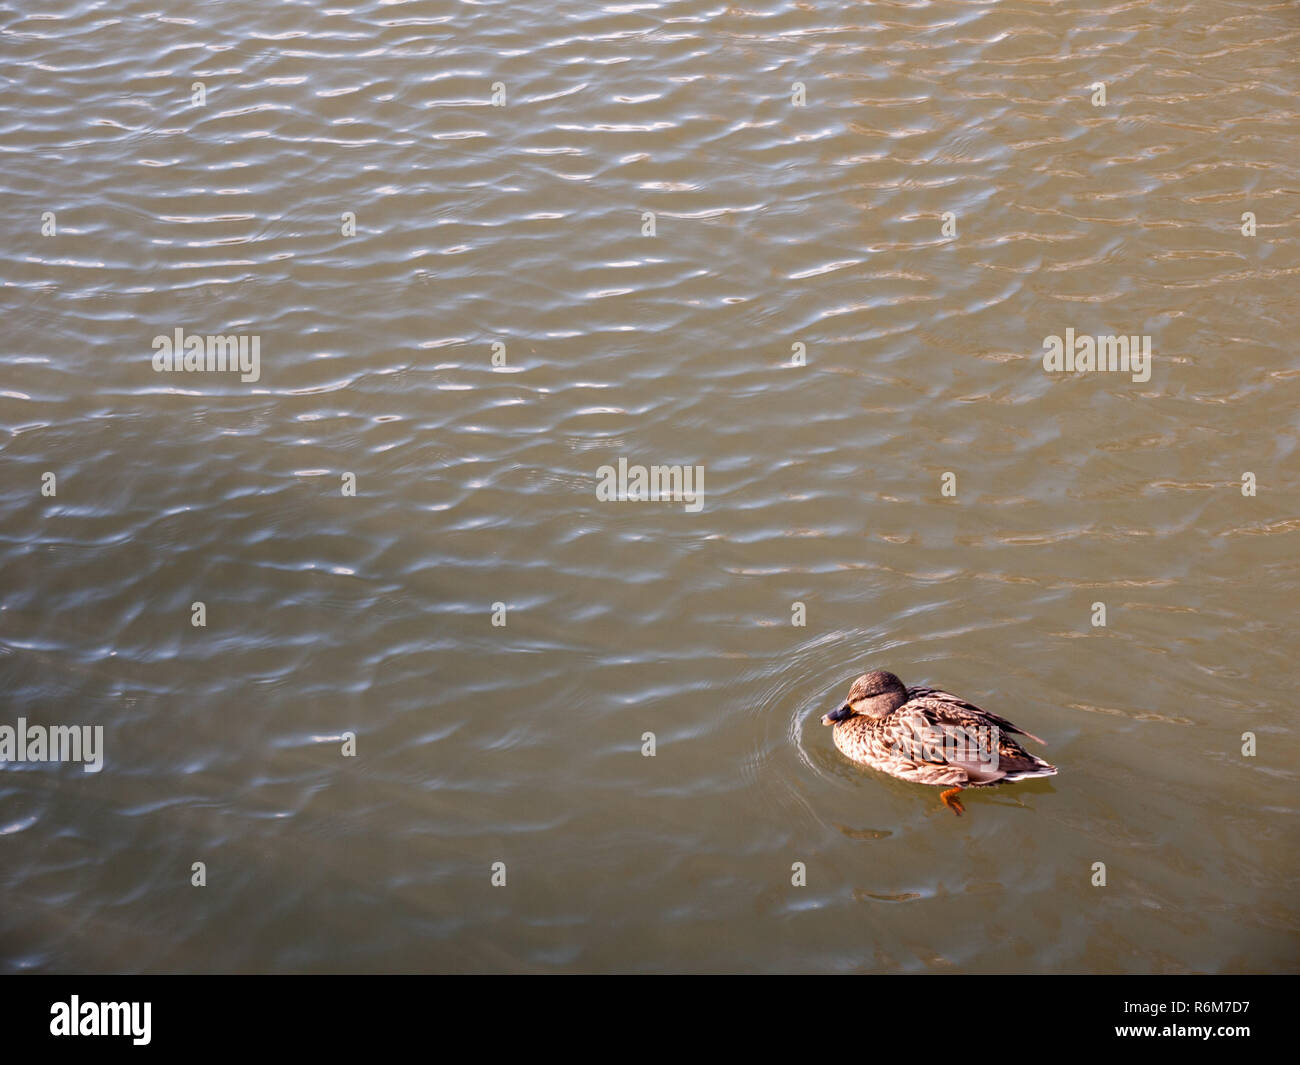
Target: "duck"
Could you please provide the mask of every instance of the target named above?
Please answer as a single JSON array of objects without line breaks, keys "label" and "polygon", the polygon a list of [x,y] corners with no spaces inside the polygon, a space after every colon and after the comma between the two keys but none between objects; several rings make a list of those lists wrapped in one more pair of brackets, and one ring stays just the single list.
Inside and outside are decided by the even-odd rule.
[{"label": "duck", "polygon": [[876,669],[855,679],[842,706],[820,718],[823,725],[832,726],[834,746],[852,761],[911,782],[947,788],[939,798],[959,817],[965,809],[958,797],[966,787],[987,787],[1018,780],[1056,775],[1058,768],[1025,750],[1010,735],[1020,735],[1045,746],[1044,741],[1002,717],[941,689],[917,686],[908,687],[893,673]]}]

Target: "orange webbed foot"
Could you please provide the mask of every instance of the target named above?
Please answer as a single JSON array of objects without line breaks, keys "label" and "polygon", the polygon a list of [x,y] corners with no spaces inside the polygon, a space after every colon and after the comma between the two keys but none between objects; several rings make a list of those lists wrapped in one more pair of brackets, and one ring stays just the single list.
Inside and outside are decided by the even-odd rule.
[{"label": "orange webbed foot", "polygon": [[957,816],[961,816],[964,810],[964,807],[957,797],[963,789],[959,787],[954,787],[941,793],[940,798],[944,804],[954,811]]}]

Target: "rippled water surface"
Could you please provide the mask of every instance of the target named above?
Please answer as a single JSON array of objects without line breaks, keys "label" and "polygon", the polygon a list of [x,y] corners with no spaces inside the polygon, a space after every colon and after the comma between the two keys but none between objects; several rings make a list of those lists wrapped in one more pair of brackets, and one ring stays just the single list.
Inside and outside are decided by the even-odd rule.
[{"label": "rippled water surface", "polygon": [[[1296,634],[1300,573],[1297,55],[1300,8],[1267,0],[606,3],[142,4],[74,1],[0,13],[0,226],[5,252],[0,298],[0,720],[103,726],[104,768],[9,762],[0,773],[0,964],[12,971],[1287,971],[1298,968]],[[817,721],[872,666],[960,692],[1045,737],[1058,777],[970,793],[958,819],[927,789],[852,766]],[[186,333],[260,336],[260,376],[154,372],[154,336]],[[1042,341],[1065,333],[1151,337],[1151,375],[1045,373]],[[598,501],[597,469],[618,462],[703,466],[703,505]]]}]

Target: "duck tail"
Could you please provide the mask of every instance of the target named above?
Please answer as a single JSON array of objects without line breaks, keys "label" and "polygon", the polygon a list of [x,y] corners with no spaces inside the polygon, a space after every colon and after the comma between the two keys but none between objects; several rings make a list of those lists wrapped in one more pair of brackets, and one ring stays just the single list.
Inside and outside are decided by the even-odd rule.
[{"label": "duck tail", "polygon": [[1058,773],[1057,767],[1026,752],[1028,758],[1032,760],[1029,766],[1011,770],[1003,779],[1009,782],[1022,779],[1052,776]]}]

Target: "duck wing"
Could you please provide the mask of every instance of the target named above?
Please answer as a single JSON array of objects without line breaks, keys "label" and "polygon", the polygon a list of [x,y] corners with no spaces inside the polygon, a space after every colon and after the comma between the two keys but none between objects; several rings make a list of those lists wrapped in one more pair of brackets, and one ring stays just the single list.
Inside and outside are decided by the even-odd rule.
[{"label": "duck wing", "polygon": [[978,785],[992,783],[1005,778],[1010,767],[1004,764],[1003,747],[1009,744],[1021,758],[1033,759],[1016,746],[1014,742],[1001,736],[999,727],[981,716],[941,700],[914,699],[891,714],[881,728],[882,739],[889,743],[895,756],[917,767],[918,775],[935,778],[931,782]]},{"label": "duck wing", "polygon": [[1002,719],[963,702],[921,696],[900,707],[894,716],[899,719],[899,730],[914,735],[930,759],[941,757],[945,764],[962,768],[974,786],[1027,777],[1053,775],[1057,768],[1026,751],[1010,737],[1000,723]]},{"label": "duck wing", "polygon": [[[943,730],[935,731],[928,720],[906,704],[887,717],[871,721],[868,732],[870,755],[868,763],[903,779],[919,783],[949,787],[961,787],[971,782],[972,776],[959,758],[949,760],[948,753],[956,749],[954,744],[945,752]],[[977,766],[977,760],[971,759],[972,764]]]},{"label": "duck wing", "polygon": [[1046,741],[1025,730],[1006,719],[944,690],[918,686],[907,688],[909,702],[922,702],[933,705],[937,713],[944,713],[943,703],[952,708],[952,713],[968,715],[979,720],[971,723],[982,723],[995,726],[1003,732],[1022,735],[1046,747]]}]

